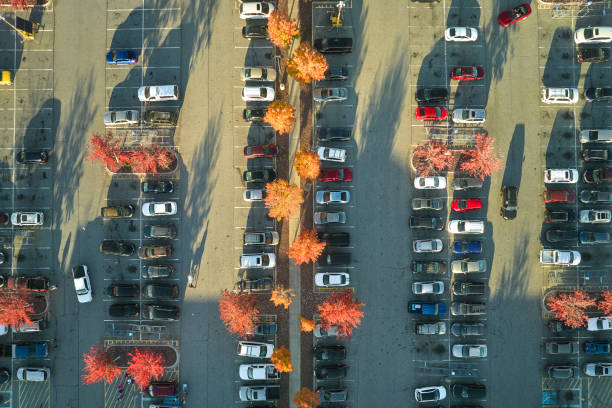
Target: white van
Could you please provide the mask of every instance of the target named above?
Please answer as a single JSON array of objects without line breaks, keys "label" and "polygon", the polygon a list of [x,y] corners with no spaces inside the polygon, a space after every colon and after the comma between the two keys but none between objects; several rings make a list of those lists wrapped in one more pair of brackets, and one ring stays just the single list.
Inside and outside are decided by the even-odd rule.
[{"label": "white van", "polygon": [[31,382],[35,382],[48,381],[50,377],[50,368],[42,367],[22,367],[17,370],[17,379],[23,381]]},{"label": "white van", "polygon": [[178,85],[161,85],[159,86],[143,86],[138,89],[138,96],[139,100],[145,102],[149,102],[169,100],[178,100],[179,96]]},{"label": "white van", "polygon": [[593,143],[597,142],[604,143],[608,143],[612,142],[612,129],[589,129],[585,130],[582,130],[580,134],[580,143]]},{"label": "white van", "polygon": [[543,88],[541,94],[541,102],[549,104],[574,104],[578,102],[579,98],[578,88]]}]

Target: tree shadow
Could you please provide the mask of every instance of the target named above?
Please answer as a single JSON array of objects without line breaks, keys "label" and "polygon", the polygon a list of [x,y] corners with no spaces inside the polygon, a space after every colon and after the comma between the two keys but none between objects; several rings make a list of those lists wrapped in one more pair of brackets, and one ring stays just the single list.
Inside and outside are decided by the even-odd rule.
[{"label": "tree shadow", "polygon": [[545,87],[565,87],[576,88],[580,78],[580,64],[574,63],[574,51],[573,32],[571,27],[557,27],[554,32],[542,77],[542,82]]}]

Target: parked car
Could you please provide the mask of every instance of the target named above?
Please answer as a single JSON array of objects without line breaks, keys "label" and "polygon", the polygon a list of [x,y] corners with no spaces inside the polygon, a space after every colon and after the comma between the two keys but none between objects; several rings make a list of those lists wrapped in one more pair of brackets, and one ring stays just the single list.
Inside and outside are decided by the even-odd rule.
[{"label": "parked car", "polygon": [[265,145],[255,145],[245,146],[243,151],[244,157],[248,159],[259,158],[270,158],[278,156],[278,151],[276,145],[272,144],[267,144]]},{"label": "parked car", "polygon": [[544,193],[544,203],[562,203],[573,204],[575,201],[575,193],[570,190],[546,190]]},{"label": "parked car", "polygon": [[269,68],[263,67],[245,67],[241,69],[241,81],[255,81],[274,82],[277,76],[274,68],[270,67]]},{"label": "parked car", "polygon": [[487,268],[487,264],[486,260],[477,260],[471,261],[473,260],[464,259],[466,260],[455,260],[451,262],[451,269],[452,273],[479,273],[486,272]]},{"label": "parked car", "polygon": [[262,321],[255,322],[255,327],[251,330],[247,331],[247,334],[258,335],[264,336],[276,334],[278,330],[278,326],[276,322]]},{"label": "parked car", "polygon": [[239,367],[239,376],[241,380],[250,381],[254,381],[259,380],[263,381],[270,380],[276,380],[280,379],[280,373],[274,366],[274,364],[241,364]]},{"label": "parked car", "polygon": [[548,104],[574,104],[578,102],[579,98],[578,88],[544,88],[541,92],[541,102]]},{"label": "parked car", "polygon": [[413,251],[416,253],[437,252],[441,252],[443,249],[443,242],[439,239],[426,239],[424,240],[413,240]]},{"label": "parked car", "polygon": [[445,386],[439,385],[437,386],[432,386],[416,388],[414,393],[416,401],[422,403],[440,401],[445,399],[447,394]]},{"label": "parked car", "polygon": [[101,217],[106,218],[130,218],[133,216],[135,209],[133,205],[126,205],[122,206],[101,207]]},{"label": "parked car", "polygon": [[585,375],[597,377],[612,376],[612,363],[602,362],[596,363],[588,363],[583,366],[583,371]]},{"label": "parked car", "polygon": [[595,355],[602,354],[609,354],[611,351],[611,346],[609,341],[587,341],[584,345],[585,353]]},{"label": "parked car", "polygon": [[420,335],[442,335],[446,334],[447,329],[446,322],[441,321],[433,323],[415,323],[415,334]]},{"label": "parked car", "polygon": [[592,318],[588,318],[587,323],[587,331],[593,331],[612,330],[612,317],[594,317]]},{"label": "parked car", "polygon": [[456,66],[451,68],[450,75],[452,80],[466,81],[475,80],[482,80],[485,74],[484,67],[480,66]]},{"label": "parked car", "polygon": [[243,245],[278,245],[279,241],[279,233],[275,231],[267,231],[257,232],[254,231],[250,232],[245,232],[243,236]]},{"label": "parked car", "polygon": [[270,2],[253,1],[251,2],[244,2],[240,4],[240,8],[239,10],[241,19],[267,19],[270,15],[271,12],[275,10],[274,4]]},{"label": "parked car", "polygon": [[175,225],[147,225],[143,227],[143,234],[145,238],[152,239],[159,239],[163,238],[172,239],[176,238],[177,230]]},{"label": "parked car", "polygon": [[48,162],[48,152],[44,150],[24,150],[17,153],[16,158],[16,162],[20,164],[44,164]]},{"label": "parked car", "polygon": [[329,81],[338,80],[347,80],[349,76],[349,72],[347,67],[338,65],[331,65],[325,73],[325,80],[331,80]]},{"label": "parked car", "polygon": [[455,344],[452,348],[452,356],[459,358],[482,358],[487,357],[487,346],[483,344]]},{"label": "parked car", "polygon": [[555,334],[568,333],[574,331],[575,329],[571,327],[567,326],[561,321],[557,319],[552,319],[548,321],[547,326],[550,331]]},{"label": "parked car", "polygon": [[141,191],[144,193],[173,193],[173,181],[167,181],[161,180],[163,181],[145,181],[141,182]]},{"label": "parked car", "polygon": [[610,210],[581,210],[579,214],[579,223],[610,223],[611,219],[611,215],[612,215]]},{"label": "parked car", "polygon": [[445,262],[437,261],[412,261],[411,268],[413,274],[418,274],[422,273],[431,274],[445,274],[447,268]]},{"label": "parked car", "polygon": [[236,283],[236,289],[240,291],[252,293],[253,292],[260,292],[269,291],[274,288],[274,280],[270,277],[263,277],[265,278],[253,279],[242,279]]},{"label": "parked car", "polygon": [[344,163],[346,159],[347,153],[345,149],[335,148],[322,146],[318,146],[317,153],[320,159],[326,161],[331,161]]},{"label": "parked car", "polygon": [[448,114],[446,109],[441,106],[433,106],[431,107],[420,107],[416,108],[415,113],[415,119],[423,121],[441,121],[447,118]]},{"label": "parked car", "polygon": [[154,299],[174,299],[178,298],[179,292],[178,285],[168,284],[148,284],[144,286],[143,293],[145,298]]},{"label": "parked car", "polygon": [[547,369],[548,376],[552,378],[562,379],[566,379],[576,377],[578,373],[577,367],[568,365],[550,365]]},{"label": "parked car", "polygon": [[315,88],[313,91],[313,97],[314,101],[319,102],[340,102],[348,100],[348,92],[347,88],[337,87],[332,88]]},{"label": "parked car", "polygon": [[149,265],[145,265],[143,268],[143,272],[142,277],[145,279],[162,279],[169,278],[173,275],[174,271],[174,267],[172,265],[154,264]]},{"label": "parked car", "polygon": [[126,241],[103,240],[100,245],[100,253],[108,255],[127,256],[131,256],[136,252],[136,248],[134,244],[130,242]]},{"label": "parked car", "polygon": [[346,214],[343,212],[314,212],[314,223],[318,225],[333,223],[339,223],[344,224],[346,221]]},{"label": "parked car", "polygon": [[462,323],[456,322],[451,325],[451,334],[457,337],[466,336],[480,336],[484,335],[485,329],[486,327],[484,323]]},{"label": "parked car", "polygon": [[261,182],[271,182],[276,180],[277,176],[275,171],[271,169],[264,169],[262,170],[248,170],[243,172],[243,178],[242,176],[243,181],[248,183]]},{"label": "parked car", "polygon": [[163,202],[147,202],[143,203],[141,211],[144,216],[166,216],[175,215],[177,212],[177,206],[176,202],[172,201],[165,201]]},{"label": "parked car", "polygon": [[486,314],[486,305],[483,303],[470,303],[456,302],[452,302],[451,307],[451,311],[452,315],[457,316],[465,316],[482,315]]},{"label": "parked car", "polygon": [[484,283],[472,282],[453,282],[453,295],[484,295],[486,292],[486,286]]},{"label": "parked car", "polygon": [[263,23],[249,23],[247,19],[247,23],[242,29],[242,34],[243,38],[252,39],[267,39],[268,35],[267,22],[262,24]]},{"label": "parked car", "polygon": [[437,103],[444,102],[448,101],[449,95],[449,91],[445,88],[423,88],[416,91],[415,98],[418,103]]},{"label": "parked car", "polygon": [[335,233],[327,232],[317,232],[317,236],[320,241],[325,242],[328,247],[345,247],[350,245],[350,236],[348,232],[339,232]]},{"label": "parked car", "polygon": [[11,214],[10,218],[12,226],[38,226],[43,225],[44,221],[44,216],[43,212],[15,212]]},{"label": "parked car", "polygon": [[577,49],[577,57],[579,62],[585,62],[598,63],[605,62],[609,60],[610,52],[610,47],[598,47],[584,48],[582,47]]},{"label": "parked car", "polygon": [[413,198],[411,202],[411,206],[413,210],[442,210],[444,206],[444,203],[442,199],[417,198],[416,198]]},{"label": "parked car", "polygon": [[530,15],[532,11],[530,5],[526,3],[513,8],[504,11],[498,15],[497,20],[500,26],[505,27],[522,20],[526,18]]},{"label": "parked car", "polygon": [[551,355],[560,354],[577,354],[579,350],[578,342],[573,341],[548,341],[546,344],[546,353]]},{"label": "parked car", "polygon": [[456,191],[479,188],[482,188],[483,184],[482,180],[478,178],[454,178],[453,181],[453,189]]},{"label": "parked car", "polygon": [[413,294],[442,294],[444,291],[444,283],[441,281],[431,281],[427,282],[412,282],[412,290]]},{"label": "parked car", "polygon": [[411,301],[408,305],[408,313],[418,314],[426,316],[446,316],[446,304],[441,302],[434,303],[417,301]]},{"label": "parked car", "polygon": [[478,123],[484,123],[486,120],[486,113],[485,109],[453,109],[452,121],[455,123],[469,124]]},{"label": "parked car", "polygon": [[412,229],[425,229],[436,230],[440,231],[444,229],[444,223],[442,219],[438,217],[419,217],[411,216],[409,220],[409,227]]},{"label": "parked car", "polygon": [[244,121],[249,122],[255,123],[259,123],[264,121],[264,118],[267,112],[267,109],[263,108],[244,108],[242,116]]},{"label": "parked car", "polygon": [[247,202],[257,202],[262,201],[266,198],[266,193],[264,189],[260,188],[255,188],[253,189],[245,189],[243,192],[243,200]]},{"label": "parked car", "polygon": [[452,210],[456,212],[462,212],[478,210],[482,209],[482,203],[480,198],[468,198],[464,199],[454,199],[452,202]]},{"label": "parked car", "polygon": [[321,168],[319,173],[318,180],[322,182],[351,182],[353,177],[353,173],[351,169],[347,168]]},{"label": "parked car", "polygon": [[1,277],[3,285],[6,281],[6,285],[9,290],[20,291],[31,291],[42,292],[50,290],[49,279],[46,277],[40,275],[36,276],[16,276],[12,275],[7,279],[2,276]]},{"label": "parked car", "polygon": [[579,175],[577,169],[573,169],[546,169],[544,172],[544,183],[577,183]]},{"label": "parked car", "polygon": [[486,386],[483,384],[476,384],[472,383],[468,384],[462,384],[454,383],[451,388],[453,396],[458,399],[481,399],[485,398],[486,394]]},{"label": "parked car", "polygon": [[461,240],[453,242],[452,252],[456,254],[482,254],[482,241],[469,241]]},{"label": "parked car", "polygon": [[138,298],[140,292],[138,284],[113,284],[108,287],[106,292],[109,296],[113,297],[122,298]]},{"label": "parked car", "polygon": [[121,111],[113,111],[105,112],[104,117],[104,125],[107,126],[130,125],[140,123],[139,116],[139,112],[135,110],[123,110]]},{"label": "parked car", "polygon": [[322,127],[317,129],[317,140],[320,142],[328,142],[349,141],[351,138],[351,128],[333,127]]},{"label": "parked car", "polygon": [[414,181],[414,187],[417,189],[446,189],[446,178],[439,176],[429,176],[427,177],[416,177]]},{"label": "parked car", "polygon": [[275,98],[275,92],[273,87],[260,85],[254,86],[248,85],[242,88],[241,96],[242,100],[246,102],[272,102]]},{"label": "parked car", "polygon": [[109,313],[111,317],[120,318],[135,318],[139,316],[140,312],[139,305],[136,303],[118,303],[116,304],[112,304],[109,308]]},{"label": "parked car", "polygon": [[573,219],[573,211],[548,211],[548,210],[544,212],[544,223],[563,223]]},{"label": "parked car", "polygon": [[347,401],[348,397],[348,388],[334,388],[320,387],[316,389],[316,392],[320,394],[320,401],[323,403],[327,403],[342,402]]},{"label": "parked car", "polygon": [[327,346],[319,345],[314,348],[313,356],[316,361],[339,360],[344,360],[346,357],[346,350],[344,346],[340,345],[331,345]]},{"label": "parked car", "polygon": [[586,88],[583,93],[586,102],[610,101],[612,101],[612,88]]},{"label": "parked car", "polygon": [[599,168],[597,169],[587,169],[583,174],[583,180],[585,183],[592,184],[607,183],[612,182],[612,168]]},{"label": "parked car", "polygon": [[349,265],[351,262],[351,253],[325,253],[318,259],[318,263],[321,265],[335,266],[338,265],[342,266],[343,265]]},{"label": "parked car", "polygon": [[21,367],[17,369],[17,379],[21,381],[32,382],[42,382],[50,380],[50,368],[44,367]]},{"label": "parked car", "polygon": [[148,305],[146,308],[146,318],[151,320],[174,321],[179,321],[179,308],[175,306],[159,305]]},{"label": "parked car", "polygon": [[241,255],[240,260],[240,268],[272,268],[276,266],[276,257],[274,253],[261,253],[257,254],[245,254]]},{"label": "parked car", "polygon": [[239,341],[238,345],[237,354],[238,356],[260,358],[270,358],[274,351],[274,345],[267,343],[251,341]]},{"label": "parked car", "polygon": [[77,299],[79,303],[88,303],[93,300],[91,284],[87,265],[83,265],[75,266],[72,270],[73,281],[75,289],[77,295]]},{"label": "parked car", "polygon": [[322,273],[316,273],[314,279],[316,286],[323,287],[335,287],[348,286],[350,282],[350,278],[348,273],[344,272],[324,272]]},{"label": "parked car", "polygon": [[350,199],[350,192],[346,190],[320,190],[316,192],[316,204],[344,204],[349,203]]},{"label": "parked car", "polygon": [[611,238],[611,234],[607,232],[598,232],[584,231],[580,233],[579,240],[581,244],[607,244],[612,242]]},{"label": "parked car", "polygon": [[174,111],[168,111],[150,110],[145,112],[144,119],[145,123],[150,125],[163,126],[173,126],[177,124],[177,113]]},{"label": "parked car", "polygon": [[353,39],[350,37],[324,37],[315,39],[313,44],[315,49],[320,52],[324,54],[344,54],[352,52],[353,43]]},{"label": "parked car", "polygon": [[138,89],[138,97],[140,101],[145,102],[165,101],[170,100],[179,100],[179,91],[177,85],[162,85],[160,86],[143,86]]},{"label": "parked car", "polygon": [[471,27],[453,27],[445,29],[445,40],[449,42],[475,42],[478,37],[478,32],[477,28]]},{"label": "parked car", "polygon": [[612,142],[612,129],[585,129],[580,132],[579,138],[581,143],[608,143]]},{"label": "parked car", "polygon": [[173,381],[153,381],[145,388],[144,393],[147,397],[154,398],[165,397],[169,397],[176,396],[178,393],[177,383]]},{"label": "parked car", "polygon": [[171,244],[165,245],[147,245],[141,246],[138,250],[138,255],[140,259],[149,259],[168,258],[172,256],[173,250]]},{"label": "parked car", "polygon": [[605,204],[612,202],[612,193],[607,191],[585,190],[580,191],[580,200],[582,203]]},{"label": "parked car", "polygon": [[449,221],[447,230],[453,234],[480,234],[484,233],[484,222],[477,220],[452,220]]},{"label": "parked car", "polygon": [[107,64],[112,65],[127,65],[136,64],[138,61],[137,54],[135,51],[125,50],[110,50],[106,55],[106,60]]},{"label": "parked car", "polygon": [[317,380],[336,380],[345,378],[347,374],[348,368],[344,365],[328,365],[324,366],[319,366],[314,369],[314,375]]},{"label": "parked car", "polygon": [[585,162],[596,161],[607,161],[608,159],[608,150],[602,149],[583,149],[581,155],[583,159]]},{"label": "parked car", "polygon": [[333,325],[325,327],[321,324],[317,323],[313,332],[314,336],[318,338],[335,336],[336,338],[339,334],[339,329],[338,327]]},{"label": "parked car", "polygon": [[575,241],[578,237],[578,231],[574,229],[569,230],[551,229],[546,232],[546,240],[550,243],[560,242],[565,241]]}]

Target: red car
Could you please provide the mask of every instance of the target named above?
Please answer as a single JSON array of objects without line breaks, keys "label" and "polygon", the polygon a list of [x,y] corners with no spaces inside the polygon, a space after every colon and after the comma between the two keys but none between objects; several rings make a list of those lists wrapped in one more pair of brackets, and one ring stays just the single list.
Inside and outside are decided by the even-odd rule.
[{"label": "red car", "polygon": [[475,210],[479,210],[482,208],[482,204],[481,199],[477,198],[473,199],[455,199],[452,203],[452,207],[453,211],[460,212],[470,211]]},{"label": "red car", "polygon": [[353,174],[351,169],[345,168],[321,168],[318,178],[320,182],[348,182],[352,181]]},{"label": "red car", "polygon": [[575,202],[575,192],[568,190],[546,190],[544,194],[544,203],[566,203],[571,204]]},{"label": "red car", "polygon": [[447,118],[447,112],[445,108],[440,106],[435,106],[431,107],[418,107],[415,111],[415,117],[417,120],[428,121],[439,121],[443,120]]},{"label": "red car", "polygon": [[501,27],[505,27],[524,19],[528,17],[532,12],[531,8],[529,4],[526,3],[511,9],[503,12],[498,16],[497,20]]},{"label": "red car", "polygon": [[482,80],[484,77],[484,68],[481,66],[456,66],[451,69],[451,79],[454,80],[464,81],[475,80]]},{"label": "red car", "polygon": [[276,157],[278,153],[276,145],[272,144],[267,145],[246,146],[244,149],[244,156],[247,158],[267,158]]}]

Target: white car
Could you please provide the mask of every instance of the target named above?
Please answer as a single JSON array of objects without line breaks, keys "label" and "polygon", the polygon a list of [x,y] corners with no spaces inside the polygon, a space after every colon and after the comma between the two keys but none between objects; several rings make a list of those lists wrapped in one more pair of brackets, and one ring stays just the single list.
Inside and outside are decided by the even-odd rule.
[{"label": "white car", "polygon": [[92,290],[87,265],[80,265],[73,268],[72,271],[74,285],[77,297],[79,303],[88,303],[92,301]]},{"label": "white car", "polygon": [[50,368],[44,367],[20,367],[17,371],[17,379],[22,381],[33,382],[39,382],[48,381],[50,377]]},{"label": "white car", "polygon": [[541,92],[541,102],[549,104],[574,104],[578,102],[579,98],[578,88],[544,88]]},{"label": "white car", "polygon": [[241,71],[241,81],[261,81],[274,82],[277,76],[274,68],[256,67],[244,67]]},{"label": "white car", "polygon": [[461,358],[482,358],[487,357],[487,346],[481,344],[475,345],[459,344],[455,344],[452,348],[452,353],[454,357]]},{"label": "white car", "polygon": [[445,30],[445,41],[462,42],[475,42],[478,37],[478,32],[477,28],[469,27],[452,27]]},{"label": "white car", "polygon": [[11,214],[11,224],[15,226],[38,226],[43,225],[44,220],[44,216],[43,212],[16,212]]},{"label": "white car", "polygon": [[412,287],[412,292],[415,294],[442,294],[444,291],[444,283],[441,281],[430,281],[428,282],[413,282]]},{"label": "white car", "polygon": [[273,101],[275,97],[275,93],[274,88],[267,86],[245,86],[242,91],[242,101]]},{"label": "white car", "polygon": [[481,273],[486,272],[487,268],[487,264],[486,260],[477,260],[473,261],[469,260],[455,260],[451,262],[451,270],[453,274],[458,273]]},{"label": "white car", "polygon": [[544,183],[577,183],[579,176],[578,169],[567,168],[569,169],[546,169],[544,173]]},{"label": "white car", "polygon": [[446,189],[446,178],[439,176],[430,176],[428,177],[416,177],[414,181],[414,187],[417,189]]},{"label": "white car", "polygon": [[271,268],[275,267],[276,261],[274,253],[260,253],[258,254],[243,254],[240,258],[240,262],[241,268]]},{"label": "white car", "polygon": [[273,3],[267,2],[242,2],[240,6],[240,19],[267,19],[270,15],[271,12],[275,10]]},{"label": "white car", "polygon": [[350,282],[350,278],[348,273],[342,272],[325,272],[323,273],[316,273],[314,279],[316,286],[323,287],[333,287],[348,286]]},{"label": "white car", "polygon": [[313,90],[313,97],[316,102],[322,102],[333,101],[337,102],[346,101],[347,99],[348,92],[346,88],[318,88]]},{"label": "white car", "polygon": [[448,224],[448,232],[455,234],[480,234],[484,233],[484,222],[477,220],[451,220]]},{"label": "white car", "polygon": [[583,366],[583,372],[588,376],[602,377],[605,376],[612,376],[612,363],[598,362],[600,363],[588,363]]},{"label": "white car", "polygon": [[589,27],[577,29],[575,33],[574,40],[576,44],[593,43],[607,43],[612,42],[612,27],[604,26],[600,26],[598,27]]},{"label": "white car", "polygon": [[579,214],[579,223],[591,223],[595,224],[604,223],[610,223],[611,219],[611,210],[581,210]]},{"label": "white car", "polygon": [[314,337],[320,338],[325,337],[332,337],[330,336],[337,337],[339,334],[339,330],[338,326],[333,325],[329,326],[325,329],[322,324],[318,323],[317,323],[313,332]]},{"label": "white car", "polygon": [[316,204],[344,204],[349,203],[350,199],[350,195],[349,191],[343,190],[322,190],[316,192]]},{"label": "white car", "polygon": [[179,96],[178,85],[161,85],[159,86],[143,86],[138,89],[138,97],[140,101],[146,102],[150,102],[172,100],[178,100]]},{"label": "white car", "polygon": [[346,216],[345,212],[314,212],[314,224],[320,225],[332,223],[339,223],[344,224],[346,221]]},{"label": "white car", "polygon": [[484,123],[486,119],[486,113],[485,109],[455,109],[453,112],[452,119],[454,123]]},{"label": "white car", "polygon": [[139,112],[135,110],[125,110],[123,111],[109,111],[104,114],[104,124],[107,126],[120,125],[139,124]]},{"label": "white car", "polygon": [[238,346],[237,353],[239,356],[261,358],[269,358],[273,354],[274,350],[274,345],[268,343],[248,341],[239,341]]},{"label": "white car", "polygon": [[443,249],[443,242],[439,239],[427,239],[425,240],[413,240],[413,250],[415,253],[436,252],[441,252]]},{"label": "white car", "polygon": [[594,317],[588,319],[587,324],[587,330],[591,331],[612,330],[612,317]]},{"label": "white car", "polygon": [[142,208],[142,214],[145,216],[162,216],[175,215],[177,212],[177,206],[176,202],[170,201],[164,202],[151,202],[143,203]]},{"label": "white car", "polygon": [[261,380],[275,380],[280,378],[280,373],[274,366],[274,364],[241,364],[239,367],[239,375],[240,379],[248,381]]},{"label": "white car", "polygon": [[447,394],[445,386],[431,386],[416,388],[414,394],[416,402],[425,402],[440,401],[446,398]]},{"label": "white car", "polygon": [[262,201],[264,200],[265,194],[264,189],[246,189],[243,193],[243,200],[249,202]]},{"label": "white car", "polygon": [[347,153],[345,149],[334,148],[321,146],[322,147],[318,147],[317,152],[318,155],[321,160],[331,161],[338,162],[345,162]]}]

